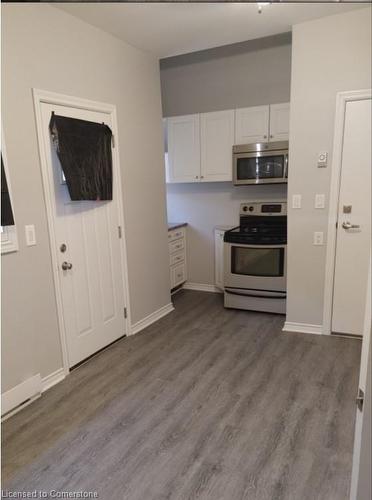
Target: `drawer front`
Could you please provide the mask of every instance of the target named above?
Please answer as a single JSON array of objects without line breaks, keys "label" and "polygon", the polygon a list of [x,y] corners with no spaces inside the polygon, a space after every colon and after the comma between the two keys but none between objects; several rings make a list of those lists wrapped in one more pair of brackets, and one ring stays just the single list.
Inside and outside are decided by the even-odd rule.
[{"label": "drawer front", "polygon": [[171,284],[172,288],[173,288],[183,283],[185,280],[186,273],[185,272],[185,265],[186,264],[182,263],[171,268]]},{"label": "drawer front", "polygon": [[179,252],[185,248],[185,242],[183,238],[182,238],[169,243],[169,250],[170,254],[172,254],[176,252]]},{"label": "drawer front", "polygon": [[181,251],[181,252],[173,254],[170,255],[170,264],[171,266],[185,261],[185,255],[184,251]]},{"label": "drawer front", "polygon": [[180,238],[182,238],[185,236],[185,232],[184,228],[179,228],[169,231],[168,232],[168,241],[171,242]]}]

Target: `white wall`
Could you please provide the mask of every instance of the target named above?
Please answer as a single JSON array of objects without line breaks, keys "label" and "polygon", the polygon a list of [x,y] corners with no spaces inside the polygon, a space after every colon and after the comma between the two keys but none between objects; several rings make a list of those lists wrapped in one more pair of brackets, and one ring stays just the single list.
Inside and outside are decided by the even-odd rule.
[{"label": "white wall", "polygon": [[[323,317],[323,298],[326,252],[326,246],[313,246],[313,231],[324,231],[326,243],[328,207],[324,210],[314,209],[314,197],[316,193],[325,193],[328,201],[332,161],[331,157],[333,142],[336,96],[337,92],[371,87],[371,8],[357,10],[296,25],[293,29],[292,48],[291,106],[290,121],[290,171],[288,189],[289,200],[294,193],[302,194],[304,207],[300,210],[288,210],[288,282],[287,321],[321,325]],[[318,169],[316,165],[317,156],[319,151],[327,151],[331,154],[328,168]]]},{"label": "white wall", "polygon": [[[8,4],[2,6],[2,89],[3,121],[16,220],[18,225],[19,251],[2,257],[2,345],[3,393],[34,374],[40,373],[44,377],[62,366],[52,272],[32,97],[32,87],[110,103],[117,105],[125,217],[127,236],[130,294],[133,323],[170,302],[162,131],[159,66],[155,58],[47,4]],[[37,246],[25,247],[24,224],[36,224]]]},{"label": "white wall", "polygon": [[[161,60],[162,99],[164,116],[194,113],[288,101],[290,92],[291,37],[289,33],[241,43]],[[286,198],[286,186],[246,186],[234,187],[230,181],[225,183],[167,184],[167,205],[169,221],[185,221],[189,223],[188,232],[188,279],[192,282],[207,284],[214,284],[214,242],[213,230],[216,225],[239,225],[239,203],[255,199],[270,200]]]}]

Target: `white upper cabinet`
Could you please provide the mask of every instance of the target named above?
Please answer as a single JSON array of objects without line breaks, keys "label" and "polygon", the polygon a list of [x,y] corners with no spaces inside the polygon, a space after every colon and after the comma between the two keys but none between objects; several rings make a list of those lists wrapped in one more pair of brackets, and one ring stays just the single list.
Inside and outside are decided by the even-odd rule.
[{"label": "white upper cabinet", "polygon": [[289,132],[289,103],[279,103],[281,104],[268,105],[181,116],[167,118],[164,122],[166,178],[168,183],[213,182],[232,180],[232,145],[288,140]]},{"label": "white upper cabinet", "polygon": [[270,106],[270,126],[269,141],[283,141],[289,139],[289,111],[290,107],[289,103],[282,103],[280,104],[275,104]]},{"label": "white upper cabinet", "polygon": [[168,139],[168,155],[167,178],[167,182],[198,182],[200,175],[200,118],[199,114],[173,117],[167,119]]},{"label": "white upper cabinet", "polygon": [[289,103],[282,103],[270,105],[236,109],[235,116],[235,144],[247,144],[259,142],[268,142],[288,140],[289,136]]},{"label": "white upper cabinet", "polygon": [[232,147],[234,143],[234,110],[226,110],[215,112],[205,113],[201,114],[201,180],[205,182],[222,181],[232,181]]},{"label": "white upper cabinet", "polygon": [[270,108],[268,104],[264,106],[260,106],[236,109],[235,116],[235,144],[247,144],[261,142],[267,142],[269,133],[269,124]]}]

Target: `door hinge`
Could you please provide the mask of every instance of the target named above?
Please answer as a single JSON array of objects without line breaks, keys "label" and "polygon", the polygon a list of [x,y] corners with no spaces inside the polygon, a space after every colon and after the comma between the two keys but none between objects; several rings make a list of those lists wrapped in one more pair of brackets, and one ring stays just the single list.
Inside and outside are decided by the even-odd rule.
[{"label": "door hinge", "polygon": [[121,238],[122,238],[122,230],[121,226],[118,226],[118,237]]},{"label": "door hinge", "polygon": [[124,307],[124,318],[127,319],[127,309],[128,308]]},{"label": "door hinge", "polygon": [[115,148],[115,137],[113,133],[111,137],[112,139],[112,147]]}]

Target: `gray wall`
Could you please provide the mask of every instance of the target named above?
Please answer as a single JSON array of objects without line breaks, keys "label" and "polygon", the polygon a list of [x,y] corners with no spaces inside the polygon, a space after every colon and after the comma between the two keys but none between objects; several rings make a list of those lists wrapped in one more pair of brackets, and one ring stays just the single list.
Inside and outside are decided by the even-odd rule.
[{"label": "gray wall", "polygon": [[[161,60],[161,74],[163,115],[167,116],[212,111],[240,107],[289,101],[291,56],[290,33],[251,41]],[[168,221],[188,221],[188,277],[191,282],[206,284],[214,284],[214,241],[213,230],[216,225],[237,225],[239,217],[239,206],[242,201],[257,199],[278,199],[286,197],[286,186],[251,186],[233,187],[231,181],[222,183],[167,184],[167,199]]]},{"label": "gray wall", "polygon": [[289,101],[290,90],[291,34],[287,33],[269,37],[164,59],[160,60],[163,116],[171,116],[228,109]]},{"label": "gray wall", "polygon": [[[365,8],[296,25],[293,29],[290,129],[290,172],[288,188],[289,199],[293,193],[303,194],[303,208],[299,210],[288,210],[288,286],[287,321],[321,325],[323,317],[323,298],[326,252],[326,246],[312,246],[313,231],[324,231],[326,241],[328,210],[317,210],[313,208],[315,193],[325,193],[328,201],[330,182],[335,113],[336,93],[342,91],[369,88],[371,84],[371,8]],[[330,151],[330,160],[328,168],[322,169],[315,168],[317,156],[319,151]]]},{"label": "gray wall", "polygon": [[[49,244],[31,88],[37,88],[110,103],[117,105],[124,204],[127,236],[130,294],[133,322],[138,321],[169,302],[169,268],[167,242],[159,67],[155,57],[136,49],[101,31],[47,4],[8,4],[2,6],[2,87],[3,121],[19,242],[19,251],[2,257],[2,317],[3,393],[34,374],[40,373],[44,377],[62,366]],[[25,247],[24,224],[36,224],[37,246]]]}]

